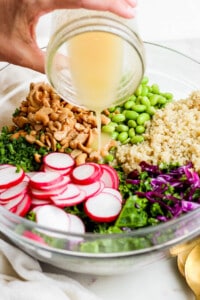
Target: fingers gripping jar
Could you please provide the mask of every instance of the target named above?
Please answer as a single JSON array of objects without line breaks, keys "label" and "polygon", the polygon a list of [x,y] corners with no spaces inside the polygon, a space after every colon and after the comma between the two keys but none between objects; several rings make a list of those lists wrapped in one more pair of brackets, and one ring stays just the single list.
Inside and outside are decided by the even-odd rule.
[{"label": "fingers gripping jar", "polygon": [[74,10],[59,10],[54,12],[52,20],[52,35],[47,48],[46,63],[46,73],[50,83],[62,98],[75,105],[87,108],[96,111],[100,111],[112,105],[116,105],[122,102],[135,91],[143,76],[145,68],[145,62],[143,44],[137,33],[136,19],[128,20],[108,12],[101,12],[92,10],[80,9]]}]

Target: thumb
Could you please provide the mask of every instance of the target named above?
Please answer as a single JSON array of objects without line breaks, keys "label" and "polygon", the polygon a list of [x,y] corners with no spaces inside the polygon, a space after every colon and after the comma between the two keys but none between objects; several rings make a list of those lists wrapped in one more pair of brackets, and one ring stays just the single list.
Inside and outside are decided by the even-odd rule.
[{"label": "thumb", "polygon": [[45,71],[45,66],[44,68],[45,62],[45,52],[38,47],[37,44],[23,44],[23,46],[15,50],[14,55],[12,60],[11,63],[20,65],[21,66],[32,69],[38,72],[44,73]]}]

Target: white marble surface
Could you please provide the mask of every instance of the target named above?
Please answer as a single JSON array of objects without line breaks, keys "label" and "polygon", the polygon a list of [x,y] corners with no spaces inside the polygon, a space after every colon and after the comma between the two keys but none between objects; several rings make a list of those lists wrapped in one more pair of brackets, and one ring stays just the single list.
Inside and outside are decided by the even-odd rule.
[{"label": "white marble surface", "polygon": [[[86,287],[104,300],[148,300],[146,299],[155,300],[194,300],[191,292],[178,272],[175,259],[171,259],[167,260],[161,261],[152,264],[138,271],[138,270],[134,272],[125,274],[121,274],[114,276],[95,276],[67,273],[57,270],[57,271],[65,274],[77,280]],[[43,265],[43,269],[46,271],[55,271],[54,267]]]}]

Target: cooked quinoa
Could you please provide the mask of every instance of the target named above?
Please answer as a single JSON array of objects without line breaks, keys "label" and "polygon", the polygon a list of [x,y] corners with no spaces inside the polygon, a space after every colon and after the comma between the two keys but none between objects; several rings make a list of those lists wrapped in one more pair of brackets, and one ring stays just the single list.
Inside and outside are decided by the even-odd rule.
[{"label": "cooked quinoa", "polygon": [[151,122],[148,124],[145,136],[145,141],[140,144],[134,145],[123,145],[118,148],[117,153],[117,161],[122,165],[125,172],[129,172],[135,169],[139,169],[138,164],[142,161],[157,165],[162,162],[169,163],[179,163],[183,165],[190,161],[192,162],[196,171],[200,172],[200,91],[194,91],[187,99],[171,102],[163,109],[156,112]]}]

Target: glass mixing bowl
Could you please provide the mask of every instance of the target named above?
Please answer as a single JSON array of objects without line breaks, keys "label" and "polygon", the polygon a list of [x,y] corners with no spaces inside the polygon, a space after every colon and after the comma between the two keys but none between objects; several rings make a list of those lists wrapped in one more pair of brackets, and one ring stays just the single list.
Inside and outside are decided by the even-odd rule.
[{"label": "glass mixing bowl", "polygon": [[[108,275],[127,272],[141,267],[158,260],[169,257],[169,249],[174,245],[196,237],[200,231],[200,208],[174,220],[156,226],[140,229],[126,233],[120,234],[109,234],[105,235],[88,233],[81,235],[52,230],[48,228],[40,226],[33,222],[15,215],[0,207],[0,231],[16,245],[23,250],[39,260],[65,270],[76,272],[101,275]],[[150,43],[145,43],[147,68],[146,69],[146,74],[151,82],[157,83],[163,91],[168,91],[174,94],[175,99],[185,98],[193,91],[199,89],[200,68],[200,64],[191,58],[171,49]],[[11,116],[17,106],[28,93],[30,82],[47,81],[45,76],[27,69],[11,65],[8,65],[0,70],[0,94],[1,98],[0,105],[0,126],[11,124]],[[49,244],[43,244],[23,235],[24,231],[42,232],[49,238]]]}]

